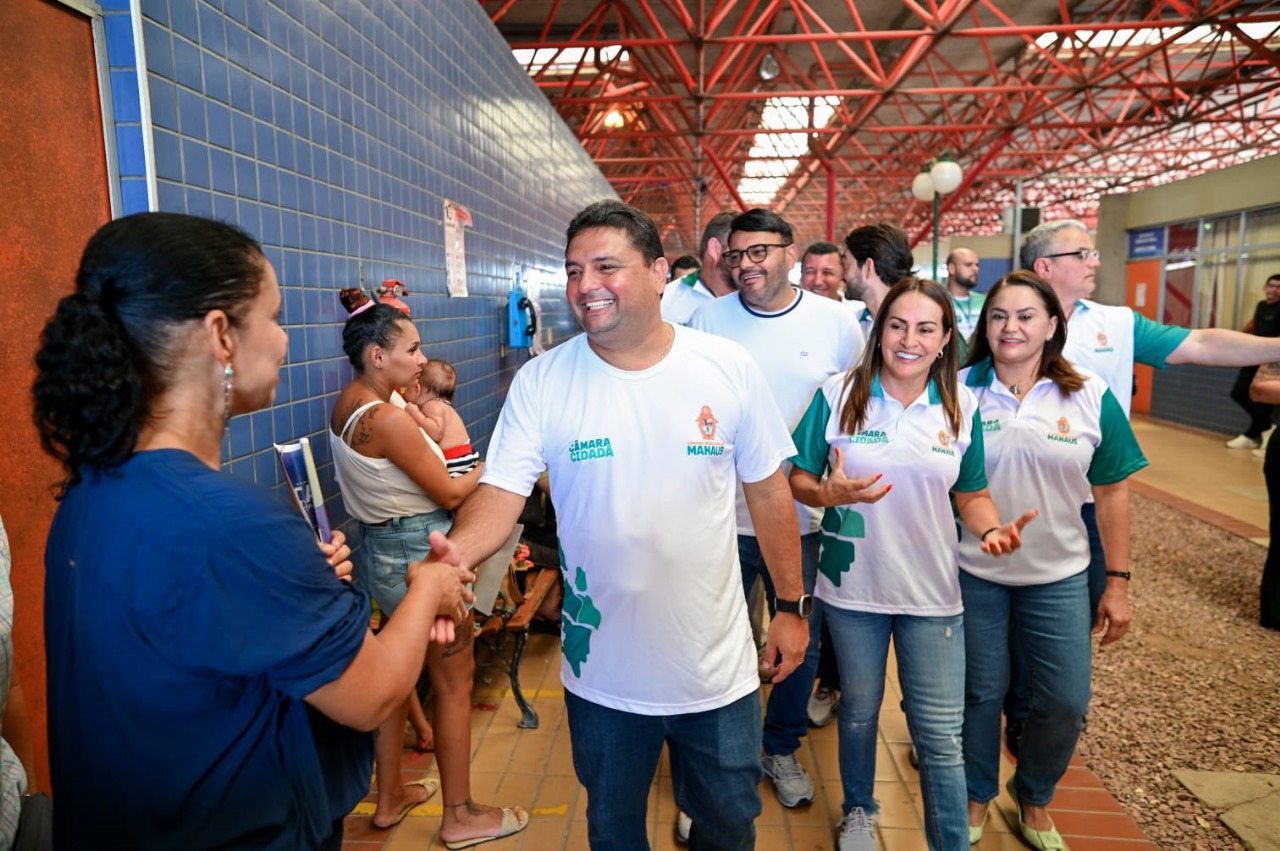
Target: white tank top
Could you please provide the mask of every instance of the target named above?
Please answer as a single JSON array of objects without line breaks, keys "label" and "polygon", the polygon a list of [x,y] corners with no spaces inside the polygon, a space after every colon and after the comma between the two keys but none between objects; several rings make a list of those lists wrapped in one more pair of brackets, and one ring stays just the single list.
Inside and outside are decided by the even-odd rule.
[{"label": "white tank top", "polygon": [[[439,506],[402,470],[387,458],[374,458],[361,455],[348,445],[347,440],[352,427],[362,414],[374,406],[384,402],[376,400],[360,407],[352,414],[344,425],[341,436],[336,435],[329,428],[328,436],[336,474],[346,508],[350,515],[367,524],[378,524],[392,518],[406,517],[438,510]],[[443,453],[437,444],[420,428],[418,429],[430,449],[444,465]]]}]

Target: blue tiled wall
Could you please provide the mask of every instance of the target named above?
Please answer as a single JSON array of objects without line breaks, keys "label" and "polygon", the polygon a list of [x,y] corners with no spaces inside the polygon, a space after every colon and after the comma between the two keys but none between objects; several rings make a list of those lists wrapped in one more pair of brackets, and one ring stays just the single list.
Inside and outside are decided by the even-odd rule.
[{"label": "blue tiled wall", "polygon": [[[238,223],[262,242],[281,282],[290,350],[274,407],[232,420],[223,455],[231,471],[271,486],[280,484],[271,443],[310,436],[327,492],[335,491],[324,432],[334,397],[352,375],[341,349],[340,288],[394,278],[403,282],[428,355],[453,361],[459,372],[458,406],[477,445],[485,449],[510,379],[528,354],[501,352],[508,294],[518,273],[540,281],[543,310],[557,341],[575,330],[563,294],[563,229],[585,203],[615,194],[553,109],[511,57],[509,48],[474,0],[131,0],[106,0],[104,7],[125,212],[148,209],[144,140],[149,128],[153,142],[158,209],[204,215]],[[446,198],[467,207],[475,222],[465,235],[469,298],[449,298],[445,285],[442,208]],[[133,18],[140,15],[145,57],[146,102],[139,99]]]},{"label": "blue tiled wall", "polygon": [[1154,371],[1151,416],[1202,429],[1233,435],[1241,433],[1247,428],[1249,421],[1242,409],[1230,399],[1229,394],[1238,372],[1235,368],[1210,367],[1191,365],[1175,365],[1167,369]]}]

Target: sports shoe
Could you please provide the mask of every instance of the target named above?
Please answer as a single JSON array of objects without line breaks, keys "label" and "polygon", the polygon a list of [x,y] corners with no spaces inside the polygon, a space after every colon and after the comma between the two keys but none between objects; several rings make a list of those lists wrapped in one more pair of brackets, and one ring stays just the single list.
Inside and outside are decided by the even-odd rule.
[{"label": "sports shoe", "polygon": [[838,851],[877,851],[874,833],[875,816],[868,816],[862,807],[854,807],[842,820],[839,827],[838,844]]},{"label": "sports shoe", "polygon": [[780,803],[785,807],[792,808],[810,804],[814,801],[814,787],[804,768],[800,764],[794,754],[782,755],[772,755],[766,754],[761,758],[764,772],[773,780]]},{"label": "sports shoe", "polygon": [[1261,441],[1247,436],[1248,435],[1240,434],[1225,443],[1225,446],[1230,449],[1258,449],[1261,445]]},{"label": "sports shoe", "polygon": [[838,691],[820,684],[808,701],[807,714],[810,725],[820,728],[828,725],[836,718],[839,705],[840,696]]},{"label": "sports shoe", "polygon": [[675,839],[678,844],[683,845],[688,845],[692,822],[692,818],[682,810],[678,810],[675,826]]}]

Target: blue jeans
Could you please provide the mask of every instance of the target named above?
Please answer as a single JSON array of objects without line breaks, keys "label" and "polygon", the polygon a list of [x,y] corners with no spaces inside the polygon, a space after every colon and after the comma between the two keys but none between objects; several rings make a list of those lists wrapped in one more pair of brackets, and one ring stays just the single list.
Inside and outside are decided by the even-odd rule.
[{"label": "blue jeans", "polygon": [[838,658],[842,696],[839,711],[839,761],[843,791],[843,812],[861,806],[869,815],[879,812],[874,793],[878,717],[883,700],[889,640],[893,638],[909,730],[918,755],[927,841],[932,851],[965,851],[968,847],[965,777],[961,738],[964,709],[965,646],[963,616],[927,617],[882,614],[847,610],[826,605],[823,612]]},{"label": "blue jeans", "polygon": [[[770,755],[789,755],[799,749],[801,737],[806,735],[808,726],[807,703],[812,690],[817,664],[822,615],[817,606],[809,619],[810,641],[804,662],[784,680],[773,688],[767,702],[763,736],[763,751]],[[776,605],[775,589],[755,536],[739,535],[737,540],[744,592],[748,595],[757,577],[763,582],[771,616],[775,613]],[[816,579],[819,544],[819,533],[801,536],[802,574],[804,592],[812,595]]]},{"label": "blue jeans", "polygon": [[964,620],[967,665],[965,718],[963,736],[968,798],[982,804],[998,796],[1001,704],[1008,684],[1010,628],[1017,632],[1016,642],[1029,673],[1030,703],[1020,746],[1015,783],[1019,799],[1030,805],[1048,806],[1074,752],[1090,698],[1091,652],[1087,570],[1050,584],[1012,587],[990,582],[961,571],[960,582],[965,607]]},{"label": "blue jeans", "polygon": [[[1106,561],[1096,519],[1096,505],[1092,501],[1082,505],[1081,513],[1089,543],[1090,559],[1087,569],[1088,609],[1091,628],[1096,616],[1099,604],[1106,587]],[[1018,647],[1017,630],[1011,634],[1010,652],[1012,681],[1004,700],[1004,711],[1007,718],[1025,722],[1030,708],[1030,676],[1026,665],[1025,654]]]},{"label": "blue jeans", "polygon": [[356,562],[356,577],[361,586],[367,589],[384,614],[390,617],[407,592],[405,573],[409,562],[424,559],[430,551],[428,537],[431,531],[439,530],[446,533],[451,529],[452,513],[444,509],[401,518],[393,518],[380,525],[360,524],[362,543]]},{"label": "blue jeans", "polygon": [[668,745],[676,805],[693,818],[689,847],[693,851],[749,851],[755,847],[755,820],[763,810],[758,785],[763,776],[760,759],[759,690],[719,709],[672,716],[645,716],[607,708],[565,691],[565,698],[575,771],[588,794],[588,837],[592,851],[650,851],[646,832],[648,796],[664,742]]}]

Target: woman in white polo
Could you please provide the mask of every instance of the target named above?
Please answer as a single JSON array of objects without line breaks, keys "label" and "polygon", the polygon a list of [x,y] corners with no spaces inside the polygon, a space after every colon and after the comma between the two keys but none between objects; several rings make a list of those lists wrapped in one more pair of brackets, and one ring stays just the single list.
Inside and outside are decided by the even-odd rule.
[{"label": "woman in white polo", "polygon": [[1089,542],[1079,511],[1092,492],[1108,567],[1107,586],[1095,617],[1104,645],[1124,635],[1130,620],[1128,596],[1129,520],[1127,477],[1147,465],[1121,406],[1098,375],[1070,364],[1062,355],[1067,320],[1054,290],[1033,271],[1017,271],[1002,278],[990,291],[975,332],[969,365],[960,380],[976,395],[982,414],[986,474],[996,505],[1003,510],[1031,503],[1045,516],[1025,533],[1024,547],[1010,558],[995,560],[985,553],[976,536],[962,531],[960,557],[967,662],[964,742],[971,842],[980,839],[989,803],[998,793],[1001,706],[1009,680],[1010,637],[1031,674],[1031,707],[1021,740],[1017,770],[1007,785],[1018,806],[1021,834],[1032,847],[1044,850],[1065,848],[1046,810],[1074,752],[1090,696],[1091,660],[1090,630],[1095,618],[1089,610],[1087,576]]},{"label": "woman in white polo", "polygon": [[816,593],[830,628],[841,676],[839,761],[844,795],[839,847],[842,851],[875,851],[874,824],[879,809],[873,796],[878,712],[882,703],[889,639],[893,638],[909,728],[919,756],[927,838],[931,850],[966,849],[964,768],[960,740],[964,698],[964,640],[952,496],[965,525],[993,556],[1017,549],[1022,528],[1035,512],[1004,524],[986,490],[981,426],[975,396],[957,382],[958,352],[952,303],[945,289],[933,282],[909,278],[897,283],[884,298],[861,362],[848,373],[832,377],[819,390],[793,435],[798,451],[789,480],[798,501],[825,509]]}]

